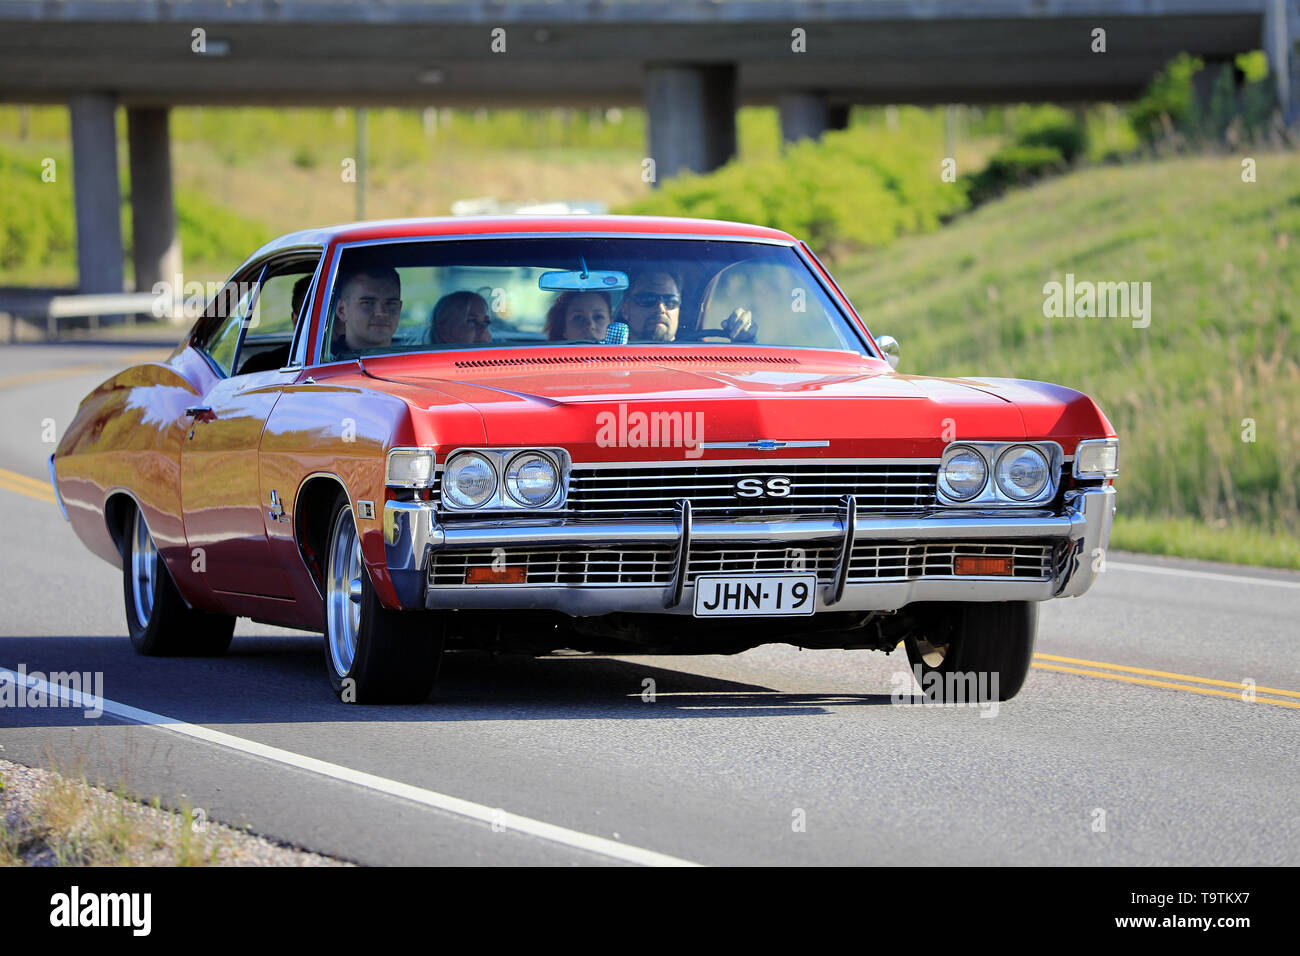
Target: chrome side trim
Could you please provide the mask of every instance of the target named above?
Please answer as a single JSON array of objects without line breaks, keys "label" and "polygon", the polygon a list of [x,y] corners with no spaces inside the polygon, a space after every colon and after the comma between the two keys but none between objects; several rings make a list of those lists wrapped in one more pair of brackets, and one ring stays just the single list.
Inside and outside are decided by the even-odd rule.
[{"label": "chrome side trim", "polygon": [[50,454],[48,461],[48,467],[49,477],[55,498],[59,508],[65,521],[71,521],[58,488],[54,454]]}]

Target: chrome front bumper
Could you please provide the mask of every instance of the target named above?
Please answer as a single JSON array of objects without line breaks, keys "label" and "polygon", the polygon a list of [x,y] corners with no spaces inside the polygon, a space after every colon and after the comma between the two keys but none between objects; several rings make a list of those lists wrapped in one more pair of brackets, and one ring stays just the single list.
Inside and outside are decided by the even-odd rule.
[{"label": "chrome front bumper", "polygon": [[[832,582],[818,589],[817,611],[895,610],[915,601],[1036,601],[1082,595],[1092,584],[1110,535],[1116,490],[1109,486],[1067,493],[1063,515],[1042,512],[937,510],[912,518],[858,517],[853,499],[846,499],[837,516],[764,522],[737,520],[693,520],[688,502],[681,507],[676,520],[579,522],[561,517],[470,520],[439,524],[435,510],[428,502],[386,502],[384,513],[386,560],[402,605],[410,608],[551,609],[581,617],[620,611],[691,615],[694,586],[684,579],[690,547],[703,543],[735,545],[738,552],[748,545],[837,545],[841,556]],[[430,554],[439,550],[543,549],[625,547],[632,545],[661,545],[673,549],[675,568],[672,582],[666,587],[500,584],[431,588],[426,587]],[[974,576],[895,579],[867,582],[846,582],[847,556],[855,543],[941,540],[1060,540],[1067,550],[1057,569],[1045,580]]]}]

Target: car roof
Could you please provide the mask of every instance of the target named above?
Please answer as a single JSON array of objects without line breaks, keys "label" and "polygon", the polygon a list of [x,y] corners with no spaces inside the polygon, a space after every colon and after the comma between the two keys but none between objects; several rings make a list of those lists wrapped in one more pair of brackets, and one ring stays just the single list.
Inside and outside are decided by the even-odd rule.
[{"label": "car roof", "polygon": [[714,220],[667,217],[605,215],[503,215],[482,217],[436,217],[366,221],[302,230],[279,237],[258,250],[251,259],[282,249],[305,246],[323,246],[335,242],[353,242],[392,238],[457,235],[480,236],[503,234],[549,233],[712,236],[793,243],[796,239],[783,231],[756,225]]}]

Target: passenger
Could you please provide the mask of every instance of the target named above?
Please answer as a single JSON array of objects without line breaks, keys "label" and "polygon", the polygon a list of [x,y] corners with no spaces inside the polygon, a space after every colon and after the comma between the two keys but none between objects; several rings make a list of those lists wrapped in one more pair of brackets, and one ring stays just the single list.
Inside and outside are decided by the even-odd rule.
[{"label": "passenger", "polygon": [[491,320],[487,300],[476,292],[458,291],[443,296],[436,304],[431,315],[430,328],[430,341],[435,344],[462,344],[487,343],[492,341],[490,326]]},{"label": "passenger", "polygon": [[[628,324],[631,340],[673,341],[677,339],[681,305],[680,284],[672,274],[660,271],[640,273],[631,280],[629,287],[620,304],[619,313],[622,320]],[[738,308],[721,325],[722,331],[735,342],[751,342],[756,339],[757,328],[748,309]]]},{"label": "passenger", "polygon": [[605,338],[611,316],[612,304],[609,293],[599,290],[561,293],[546,315],[546,326],[547,338],[552,341],[573,340],[594,340],[601,341]]},{"label": "passenger", "polygon": [[333,359],[355,358],[369,350],[388,347],[396,331],[402,308],[400,275],[391,267],[376,267],[347,273],[339,278],[331,352]]}]

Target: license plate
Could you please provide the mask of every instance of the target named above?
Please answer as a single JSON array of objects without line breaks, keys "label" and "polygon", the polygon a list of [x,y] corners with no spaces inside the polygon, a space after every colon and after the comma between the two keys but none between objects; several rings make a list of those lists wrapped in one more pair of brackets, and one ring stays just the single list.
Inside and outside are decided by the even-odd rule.
[{"label": "license plate", "polygon": [[696,578],[694,613],[695,617],[778,616],[813,615],[816,603],[817,576],[809,574],[706,576]]}]

